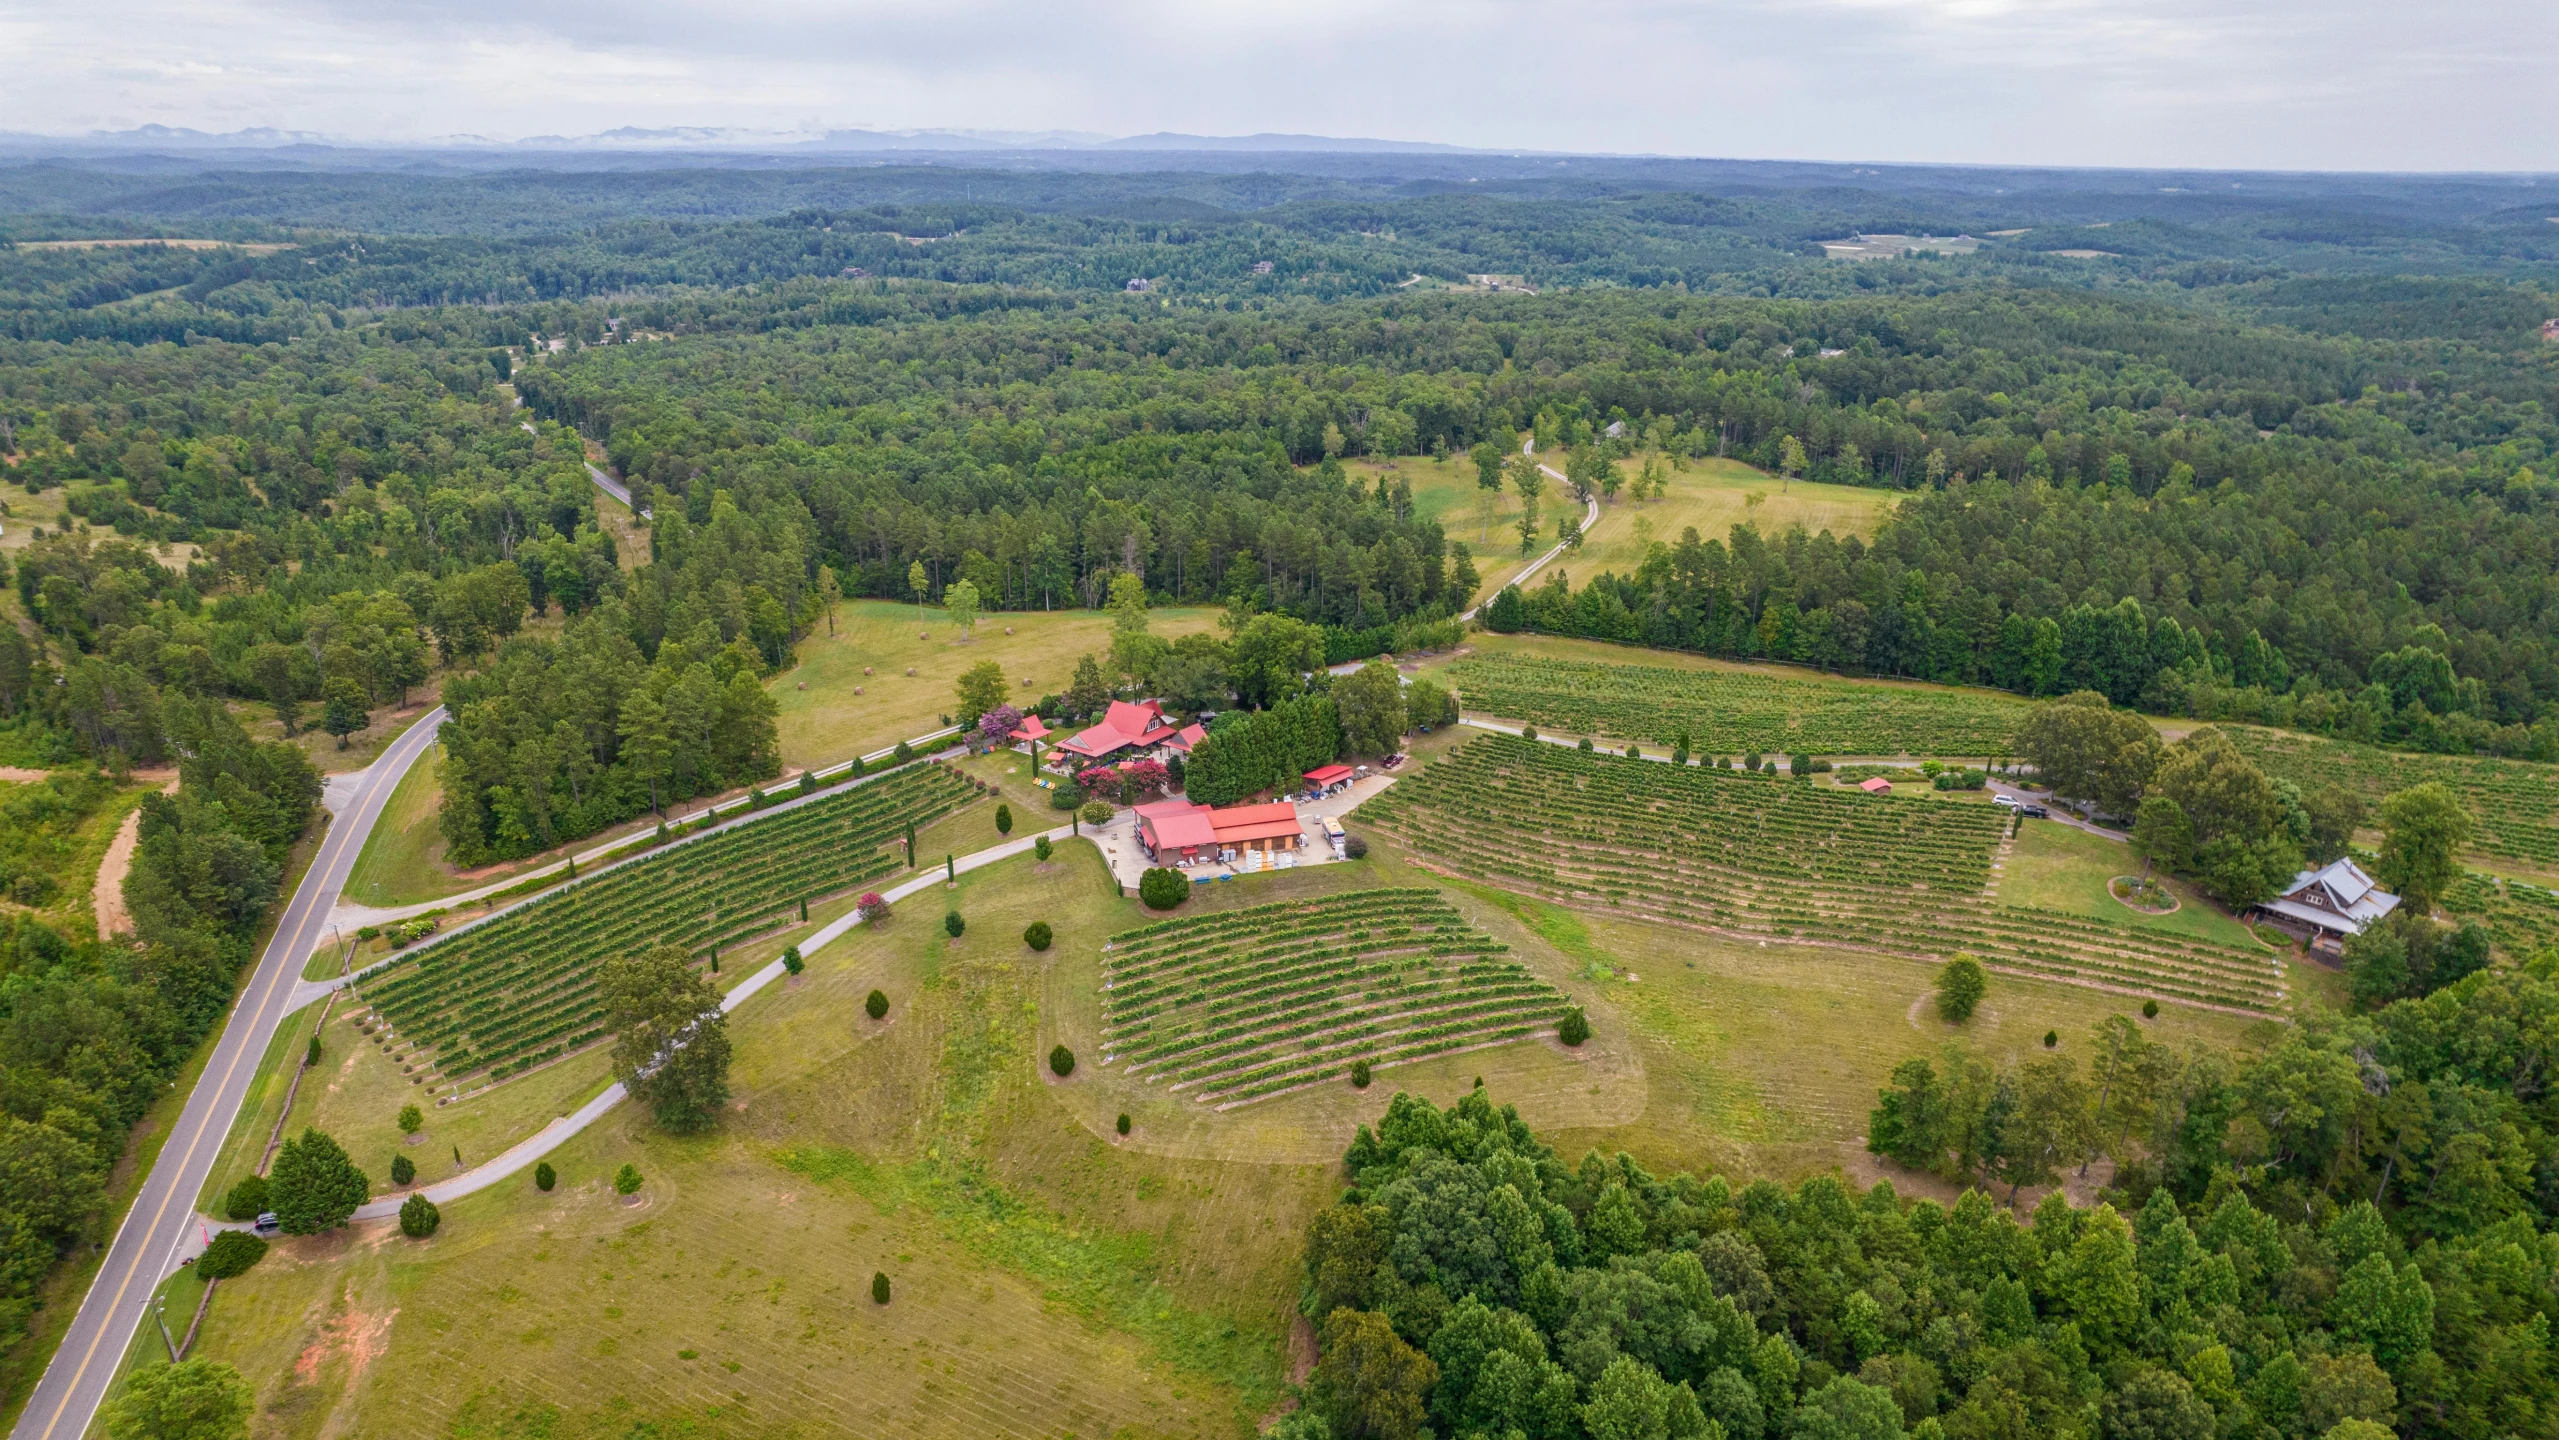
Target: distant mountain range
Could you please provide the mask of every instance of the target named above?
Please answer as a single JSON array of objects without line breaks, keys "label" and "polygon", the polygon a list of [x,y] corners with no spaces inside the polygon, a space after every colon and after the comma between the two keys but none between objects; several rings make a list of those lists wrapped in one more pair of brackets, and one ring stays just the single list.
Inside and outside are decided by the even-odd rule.
[{"label": "distant mountain range", "polygon": [[290,150],[607,152],[688,151],[798,155],[827,153],[1089,151],[1272,153],[1490,153],[1455,145],[1371,138],[1267,133],[1238,136],[1208,136],[1169,132],[1124,137],[1065,130],[1019,132],[952,129],[844,129],[789,131],[725,127],[622,127],[582,136],[540,135],[505,141],[467,133],[417,141],[382,141],[265,126],[218,133],[154,124],[121,131],[94,131],[77,137],[0,131],[0,148],[22,153],[267,151]]}]

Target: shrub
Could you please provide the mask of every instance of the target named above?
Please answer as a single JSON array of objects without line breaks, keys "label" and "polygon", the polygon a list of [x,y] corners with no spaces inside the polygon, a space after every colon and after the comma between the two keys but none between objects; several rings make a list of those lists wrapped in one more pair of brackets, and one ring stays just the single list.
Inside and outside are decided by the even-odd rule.
[{"label": "shrub", "polygon": [[1131,1117],[1127,1113],[1123,1112],[1117,1116],[1115,1129],[1120,1136],[1126,1136],[1131,1133],[1132,1125]]},{"label": "shrub", "polygon": [[276,1156],[269,1182],[271,1206],[286,1234],[317,1234],[342,1224],[370,1197],[370,1181],[330,1136],[308,1127],[300,1138],[286,1141]]},{"label": "shrub", "polygon": [[1013,816],[1008,804],[999,804],[995,813],[995,825],[1000,835],[1009,835],[1013,826]]},{"label": "shrub", "polygon": [[269,1186],[264,1176],[251,1175],[237,1182],[227,1193],[224,1203],[224,1214],[227,1219],[236,1222],[252,1221],[268,1210],[270,1201]]},{"label": "shrub", "polygon": [[784,951],[781,960],[786,972],[793,976],[799,976],[805,969],[805,960],[797,946],[790,946]]},{"label": "shrub", "polygon": [[1053,1073],[1060,1078],[1065,1078],[1073,1072],[1076,1062],[1073,1052],[1061,1043],[1052,1048],[1049,1057],[1049,1065]]},{"label": "shrub", "polygon": [[890,1302],[891,1288],[889,1277],[883,1272],[875,1272],[871,1287],[872,1298],[876,1304],[885,1305]]},{"label": "shrub", "polygon": [[1588,736],[1581,738],[1578,748],[1585,753],[1595,753],[1595,746],[1593,740]]},{"label": "shrub", "polygon": [[304,1060],[305,1067],[316,1067],[320,1062],[323,1052],[320,1037],[315,1033],[309,1041]]},{"label": "shrub", "polygon": [[643,1178],[634,1164],[624,1163],[615,1174],[613,1185],[617,1194],[626,1196],[636,1193],[643,1185]]},{"label": "shrub", "polygon": [[1054,852],[1054,844],[1048,836],[1043,835],[1036,838],[1033,852],[1037,861],[1044,863],[1050,860]]},{"label": "shrub", "polygon": [[819,782],[814,771],[804,770],[799,778],[798,785],[799,790],[802,795],[813,794],[819,787]]},{"label": "shrub", "polygon": [[1080,787],[1070,780],[1060,780],[1052,791],[1050,803],[1055,811],[1077,811],[1085,802],[1085,796]]},{"label": "shrub", "polygon": [[949,937],[956,939],[962,936],[966,927],[966,923],[962,915],[957,910],[949,910],[946,915],[943,927]]},{"label": "shrub", "polygon": [[1806,777],[1813,773],[1811,757],[1807,754],[1799,753],[1790,756],[1788,760],[1789,774]]},{"label": "shrub", "polygon": [[1148,907],[1158,910],[1168,910],[1180,905],[1190,892],[1190,882],[1179,870],[1165,867],[1152,867],[1143,872],[1139,886],[1140,898]]},{"label": "shrub", "polygon": [[440,1224],[440,1210],[421,1192],[410,1194],[399,1210],[399,1225],[404,1236],[413,1239],[423,1239],[433,1234]]},{"label": "shrub", "polygon": [[537,1189],[546,1193],[554,1189],[557,1182],[557,1175],[553,1166],[547,1161],[537,1163],[534,1172],[534,1179]]},{"label": "shrub", "polygon": [[402,1133],[414,1136],[423,1126],[423,1113],[416,1104],[402,1106],[397,1116],[397,1124]]},{"label": "shrub", "polygon": [[1350,1083],[1356,1088],[1365,1089],[1371,1083],[1372,1075],[1371,1063],[1366,1057],[1352,1061],[1349,1072]]},{"label": "shrub", "polygon": [[1558,1039],[1567,1047],[1577,1047],[1587,1041],[1591,1034],[1591,1028],[1583,1008],[1576,1006],[1567,1009],[1558,1025]]},{"label": "shrub", "polygon": [[874,989],[866,999],[864,1008],[869,1017],[874,1020],[884,1019],[890,1008],[889,1001],[882,990]]},{"label": "shrub", "polygon": [[2048,1049],[2056,1048],[2059,1043],[2058,1033],[2054,1030],[2048,1030],[2043,1039],[2044,1047]]},{"label": "shrub", "polygon": [[395,1155],[390,1168],[390,1176],[394,1186],[404,1187],[415,1181],[416,1169],[414,1162],[406,1155]]},{"label": "shrub", "polygon": [[910,743],[902,740],[894,748],[890,757],[891,763],[902,765],[911,762],[915,757],[915,751]]},{"label": "shrub", "polygon": [[262,1259],[269,1249],[266,1241],[250,1233],[237,1231],[224,1231],[214,1237],[207,1249],[197,1262],[197,1275],[208,1280],[233,1278],[246,1272]]},{"label": "shrub", "polygon": [[876,924],[886,921],[890,914],[890,906],[884,897],[874,891],[862,895],[857,902],[856,911],[863,923]]},{"label": "shrub", "polygon": [[1634,744],[1629,744],[1626,749],[1625,756],[1630,759],[1642,759],[1640,747]]},{"label": "shrub", "polygon": [[1538,733],[1534,725],[1525,725],[1521,728],[1520,735],[1522,739],[1530,741],[1538,740]]},{"label": "shrub", "polygon": [[1987,989],[1987,974],[1979,962],[1968,955],[1959,954],[1940,969],[1936,983],[1936,1006],[1941,1017],[1952,1023],[1963,1024],[1974,1012]]},{"label": "shrub", "polygon": [[1346,835],[1344,846],[1344,854],[1347,859],[1354,860],[1364,859],[1367,855],[1369,847],[1365,839],[1357,835]]},{"label": "shrub", "polygon": [[1024,932],[1024,941],[1032,950],[1043,952],[1050,948],[1053,941],[1053,929],[1046,921],[1034,921]]},{"label": "shrub", "polygon": [[1079,814],[1082,821],[1087,824],[1100,825],[1109,822],[1116,812],[1112,804],[1099,800],[1092,800],[1082,806]]},{"label": "shrub", "polygon": [[2148,999],[2143,1002],[2141,1012],[2145,1019],[2155,1019],[2159,1013],[2159,1003],[2154,999]]}]

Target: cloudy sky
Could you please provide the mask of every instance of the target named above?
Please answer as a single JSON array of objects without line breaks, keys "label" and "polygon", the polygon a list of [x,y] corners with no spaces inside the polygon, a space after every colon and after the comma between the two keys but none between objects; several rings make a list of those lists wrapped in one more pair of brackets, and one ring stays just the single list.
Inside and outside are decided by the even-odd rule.
[{"label": "cloudy sky", "polygon": [[591,133],[618,126],[839,127],[1362,135],[1505,148],[1815,159],[2355,169],[2559,170],[2559,2],[2531,0],[1371,0],[503,0],[0,0],[0,129],[67,134],[156,123],[219,131],[262,125],[373,140]]}]

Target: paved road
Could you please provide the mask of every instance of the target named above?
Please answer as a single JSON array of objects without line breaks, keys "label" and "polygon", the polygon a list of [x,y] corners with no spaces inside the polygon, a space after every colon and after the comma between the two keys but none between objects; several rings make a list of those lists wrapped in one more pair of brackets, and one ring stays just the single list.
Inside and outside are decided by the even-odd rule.
[{"label": "paved road", "polygon": [[[1566,552],[1568,545],[1560,541],[1536,560],[1505,583],[1505,588],[1516,585],[1524,590],[1529,582],[1548,564]],[[1600,514],[1600,501],[1595,497],[1588,502],[1582,528],[1585,535],[1596,524]],[[1542,473],[1560,485],[1570,485],[1567,476],[1541,463],[1538,467]],[[1480,609],[1479,605],[1470,608],[1456,618],[1462,620],[1473,619]],[[1523,440],[1521,450],[1522,455],[1532,454],[1533,440]]]},{"label": "paved road", "polygon": [[319,849],[222,1031],[210,1059],[113,1240],[108,1256],[12,1434],[14,1440],[78,1440],[88,1428],[159,1282],[170,1272],[196,1228],[194,1207],[267,1047],[287,1014],[305,959],[328,937],[327,917],[373,825],[405,770],[430,748],[446,712],[439,706],[409,727],[370,767],[332,787],[342,798]]}]

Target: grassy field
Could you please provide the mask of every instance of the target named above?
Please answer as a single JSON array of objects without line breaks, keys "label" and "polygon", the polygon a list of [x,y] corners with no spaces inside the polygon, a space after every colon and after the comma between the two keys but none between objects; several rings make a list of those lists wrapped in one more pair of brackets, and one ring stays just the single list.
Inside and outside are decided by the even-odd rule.
[{"label": "grassy field", "polygon": [[[71,936],[96,934],[94,895],[101,863],[125,819],[157,785],[151,783],[117,786],[105,777],[68,770],[30,781],[0,781],[0,914],[31,911]],[[29,887],[22,893],[41,897],[39,905],[23,905],[12,897],[17,885]]]},{"label": "grassy field", "polygon": [[2169,931],[2241,946],[2251,943],[2249,930],[2186,882],[2163,874],[2159,877],[2179,902],[2179,909],[2166,915],[2146,915],[2116,900],[2106,887],[2113,875],[2140,874],[2141,866],[2126,844],[2058,823],[2027,822],[2020,828],[1996,884],[1999,898],[2009,903],[2080,914],[2145,929]]},{"label": "grassy field", "polygon": [[[928,607],[920,623],[916,607],[883,601],[848,601],[838,606],[833,636],[822,624],[798,646],[799,665],[767,683],[779,706],[780,737],[786,767],[823,767],[938,728],[954,706],[956,680],[964,670],[988,660],[1000,661],[1011,683],[1007,689],[1025,708],[1043,694],[1064,692],[1083,653],[1107,654],[1111,631],[1107,615],[1082,609],[987,614],[977,623],[976,638],[963,644],[941,610]],[[1152,612],[1152,633],[1169,638],[1213,627],[1218,613],[1207,609],[1168,609]]]},{"label": "grassy field", "polygon": [[[1628,573],[1640,564],[1651,542],[1676,543],[1684,528],[1696,527],[1702,539],[1725,539],[1732,527],[1747,520],[1770,533],[1798,524],[1813,532],[1869,535],[1898,498],[1895,492],[1799,482],[1790,485],[1736,461],[1704,458],[1670,470],[1665,497],[1638,503],[1624,497],[1604,506],[1582,547],[1558,562],[1574,574]],[[1487,541],[1473,463],[1465,458],[1402,457],[1393,470],[1412,485],[1417,513],[1440,521],[1449,539],[1469,544],[1484,583],[1477,599],[1489,599],[1525,562],[1554,544],[1556,520],[1578,511],[1568,489],[1550,480],[1540,503],[1542,532],[1529,557],[1519,556],[1516,526],[1521,505],[1514,489],[1500,492]],[[1386,467],[1372,461],[1353,461],[1346,468],[1371,488]],[[1569,453],[1560,449],[1539,455],[1542,463],[1563,472]],[[1640,455],[1619,463],[1630,484],[1645,462]]]},{"label": "grassy field", "polygon": [[436,744],[416,761],[395,789],[360,852],[342,894],[346,901],[375,907],[394,907],[443,898],[487,882],[466,880],[444,863],[446,842],[437,824],[441,791],[438,775],[445,751]]}]

